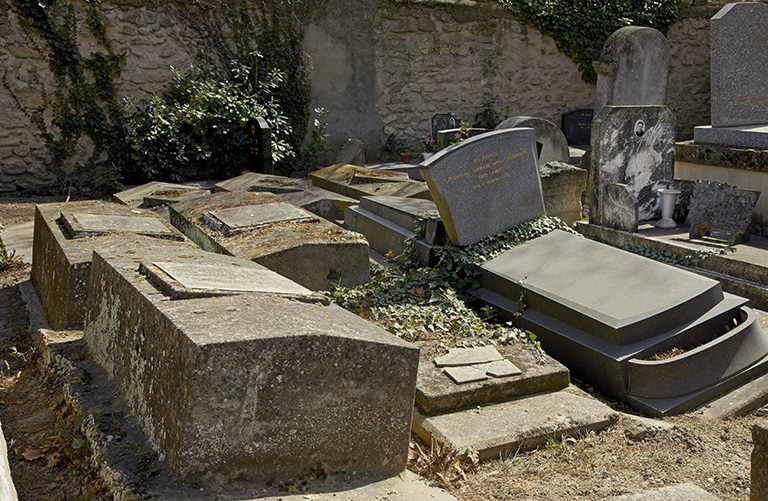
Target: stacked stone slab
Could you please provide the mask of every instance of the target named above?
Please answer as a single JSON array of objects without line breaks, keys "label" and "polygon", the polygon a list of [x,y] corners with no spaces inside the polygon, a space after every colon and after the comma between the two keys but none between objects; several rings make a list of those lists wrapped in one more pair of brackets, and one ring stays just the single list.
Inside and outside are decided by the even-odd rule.
[{"label": "stacked stone slab", "polygon": [[362,197],[359,205],[351,206],[345,213],[345,226],[354,231],[364,235],[372,249],[385,256],[391,256],[399,262],[406,262],[406,243],[418,230],[424,233],[413,242],[416,259],[424,266],[435,265],[437,250],[446,242],[446,234],[434,203],[428,200],[384,196]]},{"label": "stacked stone slab", "polygon": [[314,186],[350,197],[358,200],[364,196],[397,196],[411,198],[430,199],[430,192],[426,185],[422,182],[411,180],[407,173],[401,172],[372,169],[353,165],[337,164],[313,172],[308,175]]},{"label": "stacked stone slab", "polygon": [[382,476],[398,474],[405,467],[419,350],[291,281],[255,263],[155,239],[142,240],[94,252],[84,335],[95,360],[103,367],[137,417],[144,431],[180,480],[197,484],[212,480],[286,480],[305,475],[353,472]]},{"label": "stacked stone slab", "polygon": [[345,210],[352,205],[356,204],[358,200],[337,193],[313,186],[310,180],[303,178],[292,178],[248,172],[234,178],[217,183],[214,187],[214,193],[223,192],[267,192],[276,194],[286,201],[298,206],[331,221],[343,220]]},{"label": "stacked stone slab", "polygon": [[[165,221],[152,212],[101,201],[77,202],[36,205],[35,216],[31,279],[48,321],[52,328],[59,330],[81,328],[83,324],[88,279],[90,272],[92,252],[95,248],[106,248],[126,240],[133,241],[140,235],[148,235],[158,239],[185,240],[182,234]],[[188,241],[185,246],[194,246]]]},{"label": "stacked stone slab", "polygon": [[257,192],[241,193],[220,192],[201,199],[174,204],[170,208],[170,222],[203,249],[255,261],[313,290],[326,290],[331,283],[352,287],[366,282],[370,279],[367,241],[358,234],[348,231],[305,210],[291,204],[274,194]]},{"label": "stacked stone slab", "polygon": [[210,193],[210,190],[188,185],[153,181],[148,183],[131,188],[115,193],[112,198],[115,203],[120,203],[131,207],[152,208],[185,200],[189,200],[205,196]]},{"label": "stacked stone slab", "polygon": [[[756,322],[754,312],[745,306],[745,299],[722,292],[719,282],[561,231],[556,231],[512,249],[480,266],[482,288],[475,292],[478,296],[502,310],[507,318],[536,334],[547,352],[570,368],[573,374],[607,393],[653,415],[664,415],[690,410],[768,371],[768,335]],[[523,297],[527,307],[520,313],[517,300]]]}]

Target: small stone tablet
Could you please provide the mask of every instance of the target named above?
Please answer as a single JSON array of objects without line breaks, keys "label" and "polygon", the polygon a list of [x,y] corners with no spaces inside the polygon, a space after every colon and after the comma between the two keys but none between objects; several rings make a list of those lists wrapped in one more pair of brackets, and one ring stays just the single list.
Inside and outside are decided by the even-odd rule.
[{"label": "small stone tablet", "polygon": [[463,366],[461,367],[448,367],[444,368],[444,371],[455,383],[460,384],[485,380],[490,377],[483,371],[470,366]]},{"label": "small stone tablet", "polygon": [[151,236],[156,235],[171,237],[175,235],[173,231],[164,224],[160,219],[155,217],[137,216],[102,215],[82,213],[61,213],[60,220],[71,238],[80,238],[115,232],[128,233],[138,233]]},{"label": "small stone tablet", "polygon": [[438,357],[434,361],[435,365],[439,367],[450,366],[459,366],[479,364],[490,362],[503,360],[503,358],[493,346],[485,346],[484,347],[462,348],[451,349],[448,354]]},{"label": "small stone tablet", "polygon": [[190,264],[186,263],[157,262],[152,263],[187,288],[192,289],[215,290],[245,292],[264,292],[290,294],[312,294],[309,290],[270,270],[231,266]]},{"label": "small stone tablet", "polygon": [[523,372],[509,360],[503,359],[503,360],[491,362],[483,364],[472,365],[471,367],[484,371],[488,375],[495,378],[519,375]]},{"label": "small stone tablet", "polygon": [[224,232],[232,232],[245,231],[252,228],[275,222],[308,219],[316,219],[313,215],[291,204],[283,202],[221,209],[208,212],[206,216],[210,217],[209,225]]}]

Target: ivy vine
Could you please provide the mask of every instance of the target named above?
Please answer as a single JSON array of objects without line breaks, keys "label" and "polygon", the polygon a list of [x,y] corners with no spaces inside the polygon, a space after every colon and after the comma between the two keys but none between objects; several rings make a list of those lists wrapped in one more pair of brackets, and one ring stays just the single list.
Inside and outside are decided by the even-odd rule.
[{"label": "ivy vine", "polygon": [[598,60],[603,46],[611,34],[622,27],[631,25],[652,27],[665,34],[670,26],[677,20],[679,13],[678,0],[616,0],[608,2],[600,2],[593,0],[497,0],[501,4],[517,16],[532,23],[541,31],[554,39],[560,52],[571,58],[578,66],[584,81],[594,83],[598,79],[591,62]]},{"label": "ivy vine", "polygon": [[[118,101],[116,83],[120,78],[126,54],[115,49],[107,36],[100,0],[86,0],[85,25],[99,47],[87,56],[82,53],[77,42],[82,29],[77,19],[74,5],[63,0],[10,0],[10,4],[31,46],[44,58],[53,77],[54,87],[51,95],[37,78],[36,84],[41,88],[42,105],[34,108],[25,107],[7,83],[7,75],[3,75],[3,84],[21,110],[41,134],[53,163],[48,167],[64,181],[66,162],[72,158],[82,137],[87,136],[92,141],[92,150],[85,163],[76,165],[79,170],[89,172],[99,167],[106,167],[111,174],[111,179],[90,179],[96,185],[113,182],[121,169],[130,158],[130,149],[127,141],[124,113]],[[47,113],[52,111],[52,119],[46,120]],[[41,40],[44,46],[39,45],[36,40]]]}]

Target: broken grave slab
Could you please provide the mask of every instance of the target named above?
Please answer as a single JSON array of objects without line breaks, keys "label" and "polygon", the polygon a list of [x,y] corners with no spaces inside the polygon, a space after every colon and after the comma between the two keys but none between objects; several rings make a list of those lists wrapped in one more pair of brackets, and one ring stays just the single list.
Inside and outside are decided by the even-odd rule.
[{"label": "broken grave slab", "polygon": [[113,194],[112,198],[115,203],[119,203],[133,207],[150,208],[183,200],[187,200],[204,196],[210,193],[210,190],[188,185],[153,181],[148,183],[124,190]]},{"label": "broken grave slab", "polygon": [[493,459],[505,454],[533,449],[545,443],[548,438],[581,433],[606,428],[618,419],[617,413],[599,401],[564,391],[529,396],[491,405],[482,405],[460,411],[430,416],[423,415],[418,409],[414,410],[412,430],[428,444],[434,440],[450,447],[462,454],[476,452],[480,460]]},{"label": "broken grave slab", "polygon": [[[282,481],[310,474],[364,473],[379,476],[394,475],[405,469],[419,349],[309,291],[250,261],[163,241],[158,245],[141,248],[141,258],[136,260],[134,243],[94,251],[84,336],[95,361],[102,366],[177,479],[197,485],[214,480]],[[217,274],[220,282],[232,276],[232,284],[210,283]],[[247,288],[241,283],[249,277],[257,277]],[[201,274],[210,280],[198,283]]]},{"label": "broken grave slab", "polygon": [[[36,206],[35,215],[31,277],[49,324],[56,330],[82,327],[92,252],[96,248],[104,248],[126,240],[134,240],[143,233],[157,237],[148,241],[168,239],[184,241],[184,236],[169,224],[152,212],[103,201],[83,201],[78,202],[43,204]],[[193,246],[188,240],[186,246]]]},{"label": "broken grave slab", "polygon": [[419,368],[416,392],[415,404],[422,414],[427,415],[441,413],[474,406],[503,401],[544,392],[555,392],[567,387],[569,383],[569,373],[567,368],[552,358],[540,353],[536,353],[530,348],[521,344],[505,345],[496,347],[500,355],[520,369],[522,373],[490,379],[474,383],[456,384],[434,362],[435,357],[431,353],[430,344],[423,346]]},{"label": "broken grave slab", "polygon": [[288,202],[300,207],[331,221],[343,220],[345,210],[349,207],[358,203],[356,199],[327,190],[313,186],[309,180],[254,173],[249,172],[228,180],[217,183],[214,188],[214,192],[231,192],[258,191],[275,193]]},{"label": "broken grave slab", "polygon": [[348,231],[305,210],[287,203],[277,195],[266,193],[243,192],[235,193],[219,192],[202,199],[174,204],[170,209],[170,221],[203,249],[255,261],[312,290],[326,290],[332,282],[351,287],[369,281],[368,244],[361,235]]},{"label": "broken grave slab", "polygon": [[337,164],[310,173],[309,176],[314,186],[338,193],[359,200],[362,196],[379,195],[397,196],[411,198],[431,199],[430,192],[426,184],[422,182],[411,180],[407,173],[372,169],[346,164]]}]

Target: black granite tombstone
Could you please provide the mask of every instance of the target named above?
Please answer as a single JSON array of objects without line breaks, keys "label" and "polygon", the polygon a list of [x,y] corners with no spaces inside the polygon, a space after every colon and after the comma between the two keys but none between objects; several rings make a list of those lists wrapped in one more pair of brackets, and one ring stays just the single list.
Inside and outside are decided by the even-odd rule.
[{"label": "black granite tombstone", "polygon": [[593,117],[593,109],[581,109],[573,111],[562,116],[562,130],[566,138],[569,145],[579,146],[584,145],[589,145],[591,140],[591,124]]},{"label": "black granite tombstone", "polygon": [[246,132],[248,139],[249,153],[249,161],[254,172],[266,174],[273,174],[272,156],[271,147],[271,129],[265,119],[261,117],[255,117],[246,124]]}]

